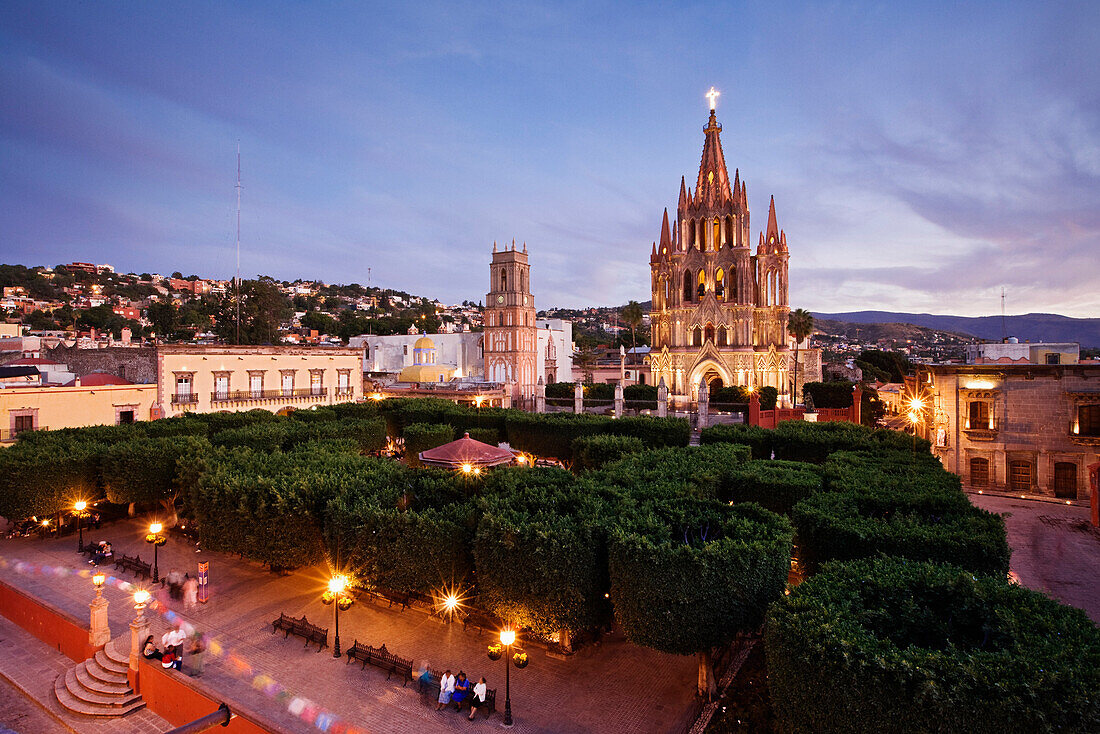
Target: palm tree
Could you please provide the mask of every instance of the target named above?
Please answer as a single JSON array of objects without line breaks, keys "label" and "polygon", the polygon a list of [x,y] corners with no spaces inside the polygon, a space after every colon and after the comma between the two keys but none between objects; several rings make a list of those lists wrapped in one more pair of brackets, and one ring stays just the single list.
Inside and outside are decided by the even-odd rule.
[{"label": "palm tree", "polygon": [[621,309],[620,316],[623,321],[630,326],[632,333],[632,346],[636,349],[635,329],[643,322],[643,312],[641,306],[637,301],[631,300],[628,304]]},{"label": "palm tree", "polygon": [[813,317],[811,313],[801,308],[797,308],[789,314],[788,325],[788,333],[796,339],[795,350],[795,358],[796,356],[794,379],[794,400],[797,405],[797,379],[799,348],[799,344],[809,336],[813,331]]}]

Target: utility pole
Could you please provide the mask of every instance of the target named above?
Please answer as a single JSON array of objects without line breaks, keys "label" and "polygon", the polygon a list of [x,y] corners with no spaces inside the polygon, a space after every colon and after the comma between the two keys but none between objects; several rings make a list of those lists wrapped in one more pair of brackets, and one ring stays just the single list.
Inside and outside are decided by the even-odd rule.
[{"label": "utility pole", "polygon": [[240,229],[241,207],[241,174],[240,151],[240,144],[238,139],[237,148],[237,175],[236,192],[237,196],[236,245],[236,264],[235,287],[236,323],[236,344],[240,346]]}]

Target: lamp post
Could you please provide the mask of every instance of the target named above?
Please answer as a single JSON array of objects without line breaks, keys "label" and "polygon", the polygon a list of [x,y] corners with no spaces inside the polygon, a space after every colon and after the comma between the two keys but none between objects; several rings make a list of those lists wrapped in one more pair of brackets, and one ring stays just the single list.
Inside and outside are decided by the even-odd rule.
[{"label": "lamp post", "polygon": [[503,725],[510,728],[513,724],[510,700],[510,670],[509,661],[519,669],[525,668],[529,662],[527,654],[522,651],[518,651],[513,654],[512,649],[515,642],[516,634],[514,630],[506,628],[500,632],[500,644],[495,644],[488,646],[488,656],[490,660],[497,660],[506,655],[506,695]]},{"label": "lamp post", "polygon": [[144,641],[149,633],[149,623],[144,616],[144,609],[151,595],[146,589],[139,589],[133,594],[134,606],[137,616],[130,622],[131,636],[131,646],[129,664],[129,669],[135,677],[138,672]]},{"label": "lamp post", "polygon": [[155,522],[149,525],[149,532],[145,537],[145,541],[153,546],[154,552],[153,574],[152,581],[155,583],[159,582],[158,553],[157,552],[159,547],[164,545],[167,541],[167,536],[161,534],[163,527],[162,523]]},{"label": "lamp post", "polygon": [[334,611],[334,624],[335,630],[333,652],[333,658],[340,658],[339,617],[339,612],[350,608],[354,602],[354,598],[346,593],[347,587],[347,577],[338,574],[330,579],[327,590],[322,595],[321,600],[324,605],[333,605]]},{"label": "lamp post", "polygon": [[103,589],[106,579],[106,574],[98,570],[92,577],[92,580],[96,596],[90,604],[90,619],[89,642],[93,647],[103,647],[110,639],[110,633],[107,616],[108,601],[103,596]]},{"label": "lamp post", "polygon": [[83,553],[84,547],[82,536],[82,525],[81,520],[85,512],[87,504],[84,500],[75,502],[74,507],[77,521],[78,533],[78,553]]}]

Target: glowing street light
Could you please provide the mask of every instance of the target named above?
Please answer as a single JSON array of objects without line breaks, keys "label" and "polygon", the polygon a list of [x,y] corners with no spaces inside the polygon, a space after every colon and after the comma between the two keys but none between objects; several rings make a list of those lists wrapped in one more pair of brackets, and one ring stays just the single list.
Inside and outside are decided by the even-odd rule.
[{"label": "glowing street light", "polygon": [[335,575],[328,582],[327,589],[322,595],[321,600],[324,605],[333,605],[334,611],[335,633],[334,637],[333,658],[340,658],[339,619],[339,612],[350,608],[354,603],[354,599],[350,594],[346,593],[349,585],[347,577],[343,575]]},{"label": "glowing street light", "polygon": [[150,523],[149,532],[145,537],[145,542],[150,543],[154,549],[154,555],[153,574],[152,581],[155,583],[159,582],[158,548],[166,544],[168,537],[160,534],[163,529],[162,523],[158,522]]},{"label": "glowing street light", "polygon": [[506,662],[506,698],[503,725],[509,727],[513,725],[510,700],[510,667],[508,663],[510,658],[512,663],[519,669],[525,668],[529,662],[527,654],[523,650],[512,653],[512,648],[516,639],[516,632],[510,628],[505,628],[499,632],[500,644],[495,644],[488,646],[488,657],[492,660],[498,660],[507,653]]},{"label": "glowing street light", "polygon": [[87,502],[81,500],[74,503],[74,508],[77,521],[78,533],[78,553],[83,553],[84,547],[82,536],[82,525],[81,520],[85,513],[87,506]]},{"label": "glowing street light", "polygon": [[102,597],[102,590],[106,580],[106,576],[102,571],[98,571],[92,576],[92,580],[96,593],[96,598],[98,599]]},{"label": "glowing street light", "polygon": [[472,473],[474,469],[473,465],[469,463],[465,463],[461,465],[461,469],[463,473],[468,474]]}]

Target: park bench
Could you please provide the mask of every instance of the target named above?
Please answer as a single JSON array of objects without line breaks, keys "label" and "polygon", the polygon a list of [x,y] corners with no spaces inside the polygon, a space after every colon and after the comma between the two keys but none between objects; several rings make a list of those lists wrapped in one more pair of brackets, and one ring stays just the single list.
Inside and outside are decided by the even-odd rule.
[{"label": "park bench", "polygon": [[279,618],[272,622],[272,635],[279,631],[284,631],[284,640],[293,634],[304,639],[307,647],[312,643],[318,644],[318,652],[328,647],[328,628],[322,628],[309,622],[305,616],[300,619],[296,619],[282,612]]},{"label": "park bench", "polygon": [[[439,687],[443,672],[429,667],[429,682],[418,677],[418,689],[421,694],[431,693],[433,701],[438,699]],[[485,702],[477,708],[484,709],[487,719],[495,710],[496,689],[487,688]],[[460,705],[460,709],[469,706],[473,699],[473,685],[477,682],[471,678],[470,693]]]},{"label": "park bench", "polygon": [[130,557],[120,553],[114,562],[114,567],[133,572],[135,575],[147,578],[152,576],[151,564],[141,561],[140,556]]},{"label": "park bench", "polygon": [[471,609],[463,614],[463,628],[465,632],[470,627],[474,627],[478,629],[479,635],[485,630],[492,630],[499,629],[502,625],[501,621],[495,617],[479,611]]},{"label": "park bench", "polygon": [[364,590],[360,593],[367,596],[371,601],[383,601],[387,602],[388,608],[392,608],[394,604],[400,605],[402,611],[407,609],[412,599],[410,594],[379,589],[372,589],[368,590]]},{"label": "park bench", "polygon": [[361,662],[363,669],[368,664],[386,671],[388,680],[391,674],[401,675],[403,681],[403,686],[412,680],[412,664],[411,660],[398,657],[387,650],[385,644],[378,648],[362,644],[356,639],[352,647],[347,651],[348,663],[354,660]]}]

